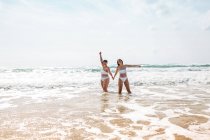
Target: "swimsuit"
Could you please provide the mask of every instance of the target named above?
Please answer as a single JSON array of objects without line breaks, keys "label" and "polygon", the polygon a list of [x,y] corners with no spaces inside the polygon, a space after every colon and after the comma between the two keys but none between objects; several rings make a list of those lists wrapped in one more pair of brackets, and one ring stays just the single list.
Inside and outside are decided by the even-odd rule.
[{"label": "swimsuit", "polygon": [[101,72],[101,81],[103,81],[109,78],[108,74],[109,73],[103,70]]},{"label": "swimsuit", "polygon": [[126,67],[122,67],[119,71],[120,75],[119,79],[120,79],[124,82],[127,80]]}]

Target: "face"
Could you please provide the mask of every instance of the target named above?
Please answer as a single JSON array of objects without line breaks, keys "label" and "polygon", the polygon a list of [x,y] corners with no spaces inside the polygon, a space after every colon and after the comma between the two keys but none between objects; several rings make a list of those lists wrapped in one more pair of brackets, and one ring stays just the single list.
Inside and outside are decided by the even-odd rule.
[{"label": "face", "polygon": [[123,65],[123,61],[120,59],[118,59],[117,62],[119,65]]},{"label": "face", "polygon": [[106,66],[107,64],[107,62],[103,62],[103,65]]}]

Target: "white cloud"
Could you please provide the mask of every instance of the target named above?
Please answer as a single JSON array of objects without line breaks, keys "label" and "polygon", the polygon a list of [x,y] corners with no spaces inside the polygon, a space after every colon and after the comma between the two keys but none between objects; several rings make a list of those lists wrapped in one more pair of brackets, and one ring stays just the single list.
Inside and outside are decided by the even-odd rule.
[{"label": "white cloud", "polygon": [[[77,62],[83,62],[78,58],[78,54],[82,53],[85,62],[89,65],[91,63],[98,63],[93,59],[90,63],[89,59],[101,50],[105,52],[107,55],[111,55],[110,59],[116,59],[115,56],[124,57],[130,61],[138,62],[140,60],[144,63],[164,63],[175,62],[182,63],[184,55],[189,56],[188,64],[197,61],[202,62],[206,62],[207,54],[207,50],[210,51],[208,38],[210,37],[208,33],[204,33],[201,29],[209,29],[210,25],[210,11],[201,12],[192,8],[193,6],[182,1],[167,0],[158,0],[150,3],[146,0],[117,0],[117,5],[112,5],[112,1],[85,0],[82,5],[75,4],[75,1],[60,1],[65,5],[76,6],[71,9],[62,9],[62,6],[34,1],[20,0],[16,3],[12,4],[7,4],[0,1],[0,31],[0,48],[9,47],[4,52],[0,51],[0,60],[12,59],[11,55],[18,59],[22,59],[26,65],[28,61],[17,56],[23,55],[35,64],[40,64],[36,61],[46,60],[45,64],[53,64],[48,60],[53,60],[60,64],[63,62],[70,61],[77,57]],[[197,51],[197,45],[202,44],[203,50]],[[40,58],[34,59],[36,55],[40,55]],[[30,53],[34,55],[25,55],[25,52]],[[203,58],[195,58],[198,56],[203,56]],[[177,58],[178,54],[183,57]],[[71,64],[75,62],[72,60]],[[7,60],[12,64],[11,61]]]},{"label": "white cloud", "polygon": [[210,26],[209,26],[205,28],[205,30],[210,31]]},{"label": "white cloud", "polygon": [[152,25],[150,26],[149,26],[148,30],[151,31],[155,31],[159,29],[155,26],[153,25]]},{"label": "white cloud", "polygon": [[203,30],[207,30],[208,31],[210,27],[210,10],[205,13],[206,14],[201,15],[200,19],[200,23],[201,27]]}]

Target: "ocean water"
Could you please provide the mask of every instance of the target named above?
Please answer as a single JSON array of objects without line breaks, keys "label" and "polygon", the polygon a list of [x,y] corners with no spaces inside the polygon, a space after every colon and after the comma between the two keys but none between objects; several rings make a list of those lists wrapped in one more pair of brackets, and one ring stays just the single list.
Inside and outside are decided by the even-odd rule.
[{"label": "ocean water", "polygon": [[[166,139],[173,140],[186,140],[190,139],[197,140],[210,140],[210,65],[143,65],[143,68],[128,68],[128,77],[132,92],[131,96],[127,94],[124,87],[122,96],[117,93],[117,87],[118,77],[114,81],[110,79],[109,93],[103,93],[100,86],[100,67],[64,68],[7,68],[0,68],[0,139],[63,139],[61,140],[73,139],[77,140],[84,139],[90,140],[95,139],[108,139],[119,140],[117,139],[158,140]],[[116,67],[111,67],[113,74]]]}]

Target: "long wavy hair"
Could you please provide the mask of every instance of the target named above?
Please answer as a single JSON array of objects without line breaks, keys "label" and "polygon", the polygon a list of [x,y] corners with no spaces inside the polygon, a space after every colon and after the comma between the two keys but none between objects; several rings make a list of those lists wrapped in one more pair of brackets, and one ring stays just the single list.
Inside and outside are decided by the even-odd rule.
[{"label": "long wavy hair", "polygon": [[118,59],[117,62],[118,67],[120,65],[118,61],[121,61],[122,63],[123,65],[123,63],[122,59]]}]

